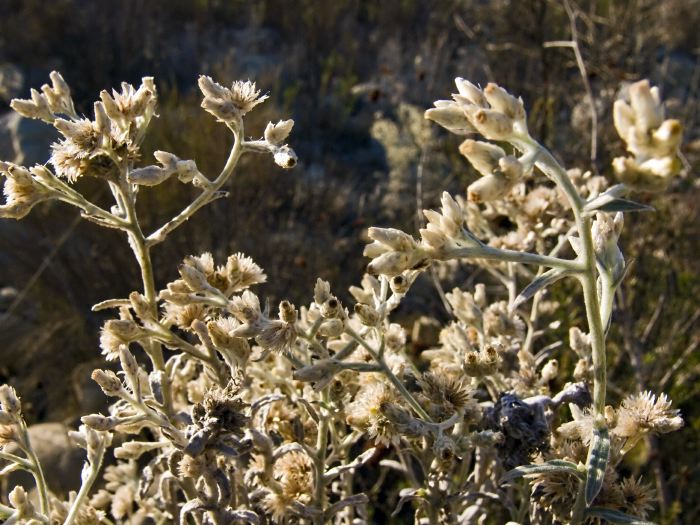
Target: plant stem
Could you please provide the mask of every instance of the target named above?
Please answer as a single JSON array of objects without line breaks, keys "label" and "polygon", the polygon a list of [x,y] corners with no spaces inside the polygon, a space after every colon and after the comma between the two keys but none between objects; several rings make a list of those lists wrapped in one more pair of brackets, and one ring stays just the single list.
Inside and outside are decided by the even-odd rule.
[{"label": "plant stem", "polygon": [[378,354],[362,337],[349,327],[346,327],[346,332],[370,353],[380,367],[384,374],[397,389],[402,396],[422,419],[427,422],[433,422],[431,418],[398,378],[393,373],[386,363],[383,357]]},{"label": "plant stem", "polygon": [[[528,136],[527,140],[518,141],[513,145],[526,151],[537,149],[537,167],[541,170],[560,187],[568,199],[573,213],[581,244],[578,261],[584,265],[578,275],[583,291],[587,321],[591,343],[593,366],[593,409],[596,425],[605,425],[604,413],[605,411],[607,372],[605,342],[605,334],[601,304],[598,294],[597,283],[598,272],[591,228],[592,220],[583,216],[583,201],[564,169],[546,149]],[[582,504],[585,506],[585,491],[586,483],[581,483],[571,523],[576,525],[583,520]],[[609,313],[606,306],[606,321]]]},{"label": "plant stem", "polygon": [[499,249],[488,246],[480,246],[478,247],[466,247],[450,250],[445,252],[446,256],[445,259],[460,258],[466,258],[481,259],[512,262],[542,266],[554,268],[558,268],[574,272],[581,272],[584,268],[578,260],[570,260],[532,253],[503,249]]},{"label": "plant stem", "polygon": [[243,151],[243,140],[244,132],[242,122],[239,121],[238,126],[229,126],[234,135],[234,142],[227,161],[219,176],[193,201],[175,217],[147,237],[146,242],[149,247],[164,241],[168,234],[184,223],[199,209],[213,200],[216,194],[223,185],[229,178],[238,162]]},{"label": "plant stem", "polygon": [[40,513],[45,516],[49,515],[48,489],[42,467],[31,445],[27,426],[22,418],[19,425],[21,435],[22,449],[27,456],[32,465],[31,472],[34,477],[39,495]]},{"label": "plant stem", "polygon": [[100,471],[105,451],[105,443],[102,441],[95,455],[90,463],[90,473],[87,479],[83,480],[81,487],[74,502],[71,507],[68,515],[63,525],[72,525],[76,518],[79,510],[81,506],[87,497]]},{"label": "plant stem", "polygon": [[314,460],[316,475],[315,480],[314,495],[315,505],[321,513],[314,517],[314,523],[320,525],[324,524],[325,498],[325,487],[324,478],[326,462],[328,442],[328,432],[329,430],[328,419],[331,415],[323,413],[323,406],[329,402],[329,386],[323,388],[321,397],[322,409],[319,413],[319,418],[316,448]]}]

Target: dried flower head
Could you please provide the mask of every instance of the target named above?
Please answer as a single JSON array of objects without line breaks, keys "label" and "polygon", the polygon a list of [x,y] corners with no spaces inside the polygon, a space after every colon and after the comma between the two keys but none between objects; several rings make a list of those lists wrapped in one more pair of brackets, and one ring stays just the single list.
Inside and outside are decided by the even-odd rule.
[{"label": "dried flower head", "polygon": [[281,522],[287,517],[295,514],[294,503],[309,504],[312,498],[314,483],[313,470],[313,462],[304,452],[292,451],[284,455],[274,463],[273,477],[279,482],[279,488],[268,493],[263,502],[263,506],[276,522]]},{"label": "dried flower head", "polygon": [[347,423],[366,432],[370,438],[374,439],[375,443],[387,446],[398,443],[400,438],[390,421],[383,412],[384,406],[397,404],[398,400],[392,388],[380,381],[372,381],[361,388],[356,395],[352,403],[347,406]]},{"label": "dried flower head", "polygon": [[199,86],[204,96],[201,106],[208,112],[215,116],[221,122],[231,122],[237,120],[268,98],[268,95],[261,95],[254,82],[246,81],[235,81],[230,88],[226,88],[213,81],[211,77],[201,75],[199,79]]},{"label": "dried flower head", "polygon": [[30,171],[23,167],[10,163],[0,162],[0,176],[4,176],[3,193],[5,197],[5,204],[0,205],[0,218],[7,218],[20,219],[26,216],[36,204],[50,198],[50,193],[48,189],[40,183],[32,176],[32,172],[39,168],[32,168]]},{"label": "dried flower head", "polygon": [[624,437],[631,437],[650,432],[661,433],[667,433],[677,430],[684,425],[679,410],[671,408],[671,402],[663,392],[658,397],[648,390],[639,394],[629,396],[624,399],[617,413],[617,424],[612,433]]}]

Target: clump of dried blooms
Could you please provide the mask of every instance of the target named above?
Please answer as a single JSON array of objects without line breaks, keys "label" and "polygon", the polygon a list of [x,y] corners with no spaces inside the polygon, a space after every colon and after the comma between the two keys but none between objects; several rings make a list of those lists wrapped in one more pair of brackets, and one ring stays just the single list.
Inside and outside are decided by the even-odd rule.
[{"label": "clump of dried blooms", "polygon": [[[245,115],[266,99],[251,81],[236,81],[228,88],[201,76],[202,107],[230,130],[235,144],[220,174],[202,174],[195,162],[161,150],[154,153],[157,164],[143,165],[139,149],[158,103],[155,82],[147,76],[138,88],[123,83],[121,91],[101,92],[92,120],[77,116],[64,78],[52,72],[52,83],[11,104],[22,116],[44,120],[64,136],[52,147],[51,168],[0,163],[5,198],[0,217],[22,219],[38,202],[58,200],[77,207],[88,221],[123,232],[143,278],[139,291],[96,304],[94,311],[116,311],[103,325],[99,345],[110,365],[91,374],[111,403],[104,413],[85,414],[70,438],[87,453],[78,493],[51,495],[13,387],[0,386],[0,476],[20,468],[33,474],[37,497],[32,500],[22,487],[13,487],[0,504],[0,518],[7,523],[119,524],[156,523],[204,524],[227,523],[370,523],[389,493],[398,496],[393,516],[412,510],[416,523],[533,523],[640,523],[651,513],[652,492],[641,478],[619,476],[620,463],[644,435],[674,431],[684,423],[665,395],[646,392],[624,398],[618,409],[606,404],[606,340],[616,293],[627,267],[618,243],[624,229],[623,213],[645,208],[623,197],[630,188],[661,190],[674,172],[681,124],[665,119],[658,91],[643,81],[630,87],[631,101],[615,103],[615,124],[633,157],[614,160],[622,184],[609,187],[605,177],[563,168],[528,132],[524,102],[493,83],[481,88],[459,77],[451,101],[437,101],[425,116],[458,135],[478,134],[485,140],[466,139],[458,149],[481,176],[460,195],[441,194],[439,210],[422,210],[425,221],[417,237],[395,228],[370,227],[367,272],[349,291],[352,305],[328,282],[318,278],[305,304],[282,300],[275,309],[255,290],[268,279],[261,267],[239,251],[218,264],[210,253],[185,257],[162,289],[155,283],[151,251],[205,205],[220,197],[243,154],[266,153],[283,169],[296,165],[296,154],[286,142],[294,123],[290,119],[267,124],[259,140],[247,139]],[[439,295],[449,316],[445,323],[421,319],[410,333],[391,317],[429,267],[436,279],[463,258],[484,269],[478,280]],[[191,203],[153,231],[145,231],[136,209],[138,196],[174,176],[196,193]],[[581,284],[587,327],[570,326],[568,346],[558,339],[565,307],[546,296],[548,289],[567,277]],[[73,184],[83,176],[93,176],[110,188],[115,204],[107,210],[86,198]],[[421,337],[424,325],[439,326],[433,339]],[[113,462],[103,468],[103,460],[114,439]],[[530,493],[517,485],[521,476],[531,481]]]}]

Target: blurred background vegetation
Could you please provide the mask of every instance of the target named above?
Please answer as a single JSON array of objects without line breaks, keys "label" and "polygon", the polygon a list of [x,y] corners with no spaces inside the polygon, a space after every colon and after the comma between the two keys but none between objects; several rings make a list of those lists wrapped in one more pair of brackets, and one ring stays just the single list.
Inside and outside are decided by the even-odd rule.
[{"label": "blurred background vegetation", "polygon": [[[657,211],[628,218],[622,248],[633,267],[618,300],[610,338],[612,404],[626,392],[641,390],[667,391],[688,422],[682,431],[642,445],[626,469],[656,482],[661,523],[692,523],[700,507],[700,331],[700,256],[699,187],[696,176],[700,151],[700,0],[583,0],[567,5],[559,0],[339,0],[335,1],[235,0],[0,0],[0,96],[5,109],[0,115],[0,158],[29,164],[47,161],[52,131],[4,112],[10,99],[46,82],[51,69],[59,70],[72,87],[79,111],[89,114],[99,91],[152,74],[160,91],[160,118],[153,123],[143,162],[152,163],[150,152],[159,148],[195,160],[205,175],[218,172],[228,153],[230,133],[199,108],[198,73],[210,74],[222,83],[251,78],[272,99],[247,117],[247,134],[258,137],[269,119],[293,118],[296,124],[290,141],[301,159],[297,169],[283,173],[267,158],[245,158],[229,186],[230,198],[216,201],[155,250],[156,279],[161,286],[176,276],[176,263],[187,254],[211,251],[221,260],[237,250],[252,256],[269,274],[261,293],[273,302],[285,297],[301,304],[308,302],[316,276],[329,280],[339,295],[360,279],[366,261],[360,256],[367,226],[378,225],[415,229],[417,208],[434,206],[442,189],[460,193],[475,176],[457,152],[458,138],[444,134],[422,120],[422,111],[453,91],[453,77],[461,76],[480,83],[495,81],[525,99],[531,130],[569,166],[593,170],[611,177],[610,160],[624,149],[612,128],[611,105],[623,83],[646,77],[661,88],[670,114],[685,122],[684,173],[663,196],[639,195]],[[92,303],[124,295],[141,284],[124,239],[76,219],[75,211],[60,205],[45,205],[20,222],[0,221],[0,381],[13,383],[24,397],[31,421],[71,420],[91,399],[86,373],[99,356],[97,333],[105,317],[89,311]],[[189,201],[191,189],[172,182],[142,196],[141,205],[147,228],[156,226]],[[425,292],[432,284],[420,283],[410,312],[445,319],[438,301]],[[572,40],[572,15],[586,72],[585,83],[570,47],[547,46],[547,42]],[[591,106],[586,99],[586,82],[595,100],[598,153],[591,159],[590,138]],[[566,289],[554,296],[576,313],[564,319],[582,325],[582,309],[568,303]],[[81,188],[102,203],[108,197],[94,181],[84,180]],[[567,349],[557,356],[565,364]]]}]

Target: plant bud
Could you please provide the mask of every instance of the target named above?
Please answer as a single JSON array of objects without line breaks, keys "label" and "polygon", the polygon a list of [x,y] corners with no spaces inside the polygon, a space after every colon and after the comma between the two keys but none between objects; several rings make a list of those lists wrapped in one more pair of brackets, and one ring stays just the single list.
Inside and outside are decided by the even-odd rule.
[{"label": "plant bud", "polygon": [[630,103],[635,115],[636,126],[645,134],[650,130],[658,127],[662,124],[664,117],[664,112],[663,107],[660,103],[658,89],[651,88],[648,80],[642,80],[631,85],[629,89],[630,99]]},{"label": "plant bud", "polygon": [[294,124],[293,120],[289,119],[284,121],[280,120],[276,125],[271,122],[268,123],[264,132],[264,137],[267,142],[273,145],[278,145],[285,141],[292,129]]},{"label": "plant bud", "polygon": [[133,321],[126,319],[119,319],[117,320],[110,320],[105,323],[104,328],[105,330],[110,332],[123,341],[133,341],[139,334],[140,330],[137,324]]},{"label": "plant bud", "polygon": [[295,152],[289,147],[285,145],[278,148],[277,149],[274,154],[274,160],[277,165],[283,168],[288,169],[292,168],[297,165],[298,158]]},{"label": "plant bud", "polygon": [[121,366],[124,371],[129,377],[133,378],[137,377],[139,366],[134,356],[128,349],[126,345],[122,345],[119,349],[119,355]]},{"label": "plant bud", "polygon": [[52,71],[49,75],[52,82],[53,91],[60,96],[65,98],[70,97],[70,89],[68,85],[65,81],[60,73],[56,71]]},{"label": "plant bud", "polygon": [[134,291],[130,293],[129,298],[132,308],[137,315],[141,319],[152,319],[153,317],[151,307],[145,297],[139,293]]},{"label": "plant bud", "polygon": [[192,180],[201,175],[196,165],[195,161],[191,160],[181,160],[176,163],[176,171],[178,175],[178,178],[181,182],[186,183],[192,182]]},{"label": "plant bud", "polygon": [[558,373],[558,362],[555,358],[547,362],[542,369],[541,374],[541,379],[543,383],[547,383],[551,381],[557,377]]},{"label": "plant bud", "polygon": [[279,306],[279,319],[288,324],[292,324],[296,322],[297,318],[297,311],[295,307],[288,300],[283,300]]},{"label": "plant bud", "polygon": [[153,155],[156,159],[163,167],[165,169],[173,171],[177,170],[177,165],[180,160],[178,157],[171,153],[159,150],[153,153]]},{"label": "plant bud", "polygon": [[433,121],[453,133],[460,135],[465,135],[476,132],[476,130],[469,121],[461,108],[455,103],[451,101],[435,101],[436,107],[428,109],[424,114],[425,118]]},{"label": "plant bud", "polygon": [[333,296],[330,296],[320,307],[321,315],[327,319],[331,318],[335,318],[339,316],[341,310],[341,306],[339,300]]},{"label": "plant bud", "polygon": [[189,287],[195,292],[200,292],[210,290],[211,286],[208,281],[204,273],[192,266],[183,264],[178,269],[182,278]]},{"label": "plant bud", "polygon": [[340,319],[335,318],[324,320],[321,324],[318,331],[321,336],[328,337],[336,337],[342,334],[344,327],[344,322]]},{"label": "plant bud", "polygon": [[465,110],[472,123],[478,131],[486,138],[490,140],[501,141],[510,139],[513,135],[513,120],[509,117],[500,112],[488,109],[478,109],[472,106]]},{"label": "plant bud", "polygon": [[21,404],[14,388],[8,385],[2,385],[0,388],[0,406],[2,410],[13,416],[18,416],[21,412]]},{"label": "plant bud", "polygon": [[475,285],[475,290],[473,294],[474,301],[480,308],[484,308],[486,305],[486,295],[485,286],[482,282]]},{"label": "plant bud", "polygon": [[499,160],[507,155],[502,148],[491,143],[467,139],[460,145],[459,150],[462,155],[466,157],[473,167],[483,175],[489,175],[497,169]]},{"label": "plant bud", "polygon": [[330,292],[330,285],[327,281],[317,278],[314,288],[314,302],[318,305],[320,305],[327,301],[331,297]]},{"label": "plant bud", "polygon": [[511,95],[501,87],[494,83],[489,83],[483,91],[484,95],[492,109],[493,109],[515,120],[522,121],[525,119],[525,112],[522,100]]},{"label": "plant bud", "polygon": [[369,238],[393,249],[399,251],[409,251],[415,247],[415,241],[412,236],[400,230],[393,228],[386,228],[370,227],[368,230],[368,234]]},{"label": "plant bud", "polygon": [[381,318],[379,312],[374,308],[368,305],[362,303],[358,303],[354,305],[354,310],[360,319],[362,323],[368,326],[375,326],[379,322]]},{"label": "plant bud", "polygon": [[407,278],[402,274],[393,277],[390,281],[390,287],[393,293],[398,294],[405,294],[409,289],[411,284]]},{"label": "plant bud", "polygon": [[94,103],[95,126],[98,133],[104,137],[108,137],[111,132],[111,122],[105,110],[102,102],[99,101]]},{"label": "plant bud", "polygon": [[110,370],[105,370],[97,369],[92,372],[91,377],[101,388],[106,395],[111,396],[118,396],[123,390],[123,386],[120,380],[115,373]]},{"label": "plant bud", "polygon": [[475,203],[486,202],[498,199],[507,193],[511,186],[505,176],[499,173],[494,173],[483,177],[471,184],[467,187],[468,200]]},{"label": "plant bud", "polygon": [[137,459],[145,453],[157,447],[155,443],[132,441],[128,441],[123,443],[118,447],[114,449],[114,456],[118,459],[122,459],[126,460],[133,459]]},{"label": "plant bud", "polygon": [[387,252],[377,257],[370,262],[367,268],[367,272],[371,275],[379,275],[377,274],[392,276],[400,274],[408,268],[410,263],[410,257],[408,253],[402,252]]},{"label": "plant bud", "polygon": [[[114,417],[110,417],[99,414],[90,414],[81,417],[81,422],[91,429],[102,431],[106,431],[114,429],[119,423],[119,419]],[[88,435],[86,440],[87,446],[91,446]]]},{"label": "plant bud", "polygon": [[18,484],[8,495],[8,500],[11,505],[17,512],[19,518],[31,518],[35,513],[33,506],[29,499],[25,489]]},{"label": "plant bud", "polygon": [[324,385],[328,383],[336,373],[342,369],[342,366],[336,361],[332,359],[322,359],[312,365],[304,367],[293,372],[293,378],[296,380],[306,382],[323,382]]},{"label": "plant bud", "polygon": [[482,91],[472,83],[462,78],[459,77],[455,79],[455,83],[458,89],[460,96],[464,97],[466,101],[480,107],[486,107],[487,103],[486,99]]},{"label": "plant bud", "polygon": [[523,167],[517,158],[510,156],[505,156],[499,160],[499,166],[500,170],[511,183],[517,182],[521,178],[523,174]]},{"label": "plant bud", "polygon": [[130,183],[145,186],[155,186],[162,183],[172,175],[172,171],[153,165],[131,171],[129,173],[127,178]]},{"label": "plant bud", "polygon": [[100,92],[100,98],[104,106],[105,111],[111,120],[117,123],[121,122],[123,120],[123,116],[118,106],[115,101],[105,89]]}]

